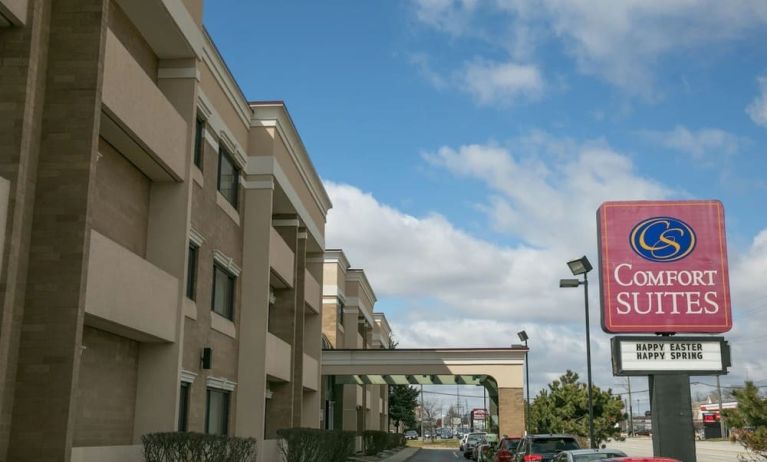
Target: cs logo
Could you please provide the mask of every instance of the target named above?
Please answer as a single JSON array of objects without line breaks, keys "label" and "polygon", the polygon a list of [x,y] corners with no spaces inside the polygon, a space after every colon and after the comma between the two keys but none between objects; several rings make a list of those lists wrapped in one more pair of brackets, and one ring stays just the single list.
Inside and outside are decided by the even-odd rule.
[{"label": "cs logo", "polygon": [[681,220],[669,217],[654,217],[641,222],[632,229],[630,236],[630,243],[634,251],[643,258],[655,262],[671,262],[681,260],[692,252],[696,244],[696,236],[692,228]]}]

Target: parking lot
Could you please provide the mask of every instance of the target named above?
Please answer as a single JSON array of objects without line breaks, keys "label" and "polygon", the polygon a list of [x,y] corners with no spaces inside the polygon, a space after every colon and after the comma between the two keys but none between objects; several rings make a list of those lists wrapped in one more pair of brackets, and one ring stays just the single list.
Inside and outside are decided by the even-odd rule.
[{"label": "parking lot", "polygon": [[[698,462],[738,462],[738,456],[747,454],[739,444],[721,441],[697,441],[696,444]],[[608,443],[608,447],[622,450],[631,456],[653,456],[652,441],[650,438],[630,438],[623,442],[615,441]]]}]

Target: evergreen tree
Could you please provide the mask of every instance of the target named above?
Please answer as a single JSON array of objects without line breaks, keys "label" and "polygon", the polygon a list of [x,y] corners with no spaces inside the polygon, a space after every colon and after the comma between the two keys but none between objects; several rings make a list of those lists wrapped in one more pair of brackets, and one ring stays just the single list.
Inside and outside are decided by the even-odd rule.
[{"label": "evergreen tree", "polygon": [[[589,427],[588,389],[585,383],[578,382],[579,375],[569,370],[565,374],[548,385],[548,390],[542,390],[531,404],[530,421],[533,433],[564,433],[573,434],[583,437],[589,437]],[[617,436],[620,430],[616,425],[624,418],[623,403],[619,395],[613,395],[611,390],[604,391],[596,386],[592,386],[592,397],[594,413],[594,432],[597,445],[611,437]]]},{"label": "evergreen tree", "polygon": [[732,429],[736,429],[741,444],[750,451],[749,457],[744,457],[743,460],[762,461],[767,461],[767,397],[762,397],[757,386],[752,381],[747,381],[744,388],[735,390],[732,392],[738,404],[736,409],[723,409],[723,417],[727,425]]},{"label": "evergreen tree", "polygon": [[[418,400],[419,390],[407,385],[393,385],[389,387],[389,416],[392,421],[399,432],[405,429],[410,429],[416,426],[415,410]],[[399,426],[403,423],[403,427]]]}]

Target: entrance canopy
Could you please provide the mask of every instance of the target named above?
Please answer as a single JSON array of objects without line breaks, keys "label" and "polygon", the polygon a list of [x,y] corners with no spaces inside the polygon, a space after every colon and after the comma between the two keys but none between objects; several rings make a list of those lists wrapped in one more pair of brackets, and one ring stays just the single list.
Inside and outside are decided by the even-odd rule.
[{"label": "entrance canopy", "polygon": [[364,350],[350,349],[324,350],[322,356],[322,375],[336,376],[337,383],[388,385],[412,384],[417,385],[453,385],[457,384],[476,385],[488,385],[493,382],[498,388],[523,388],[525,346],[506,348],[442,349],[374,349]]},{"label": "entrance canopy", "polygon": [[322,375],[335,377],[335,384],[375,385],[482,385],[487,389],[491,407],[497,409],[499,434],[522,435],[524,431],[524,411],[523,388],[525,354],[527,350],[523,345],[509,348],[444,349],[418,349],[322,350]]}]

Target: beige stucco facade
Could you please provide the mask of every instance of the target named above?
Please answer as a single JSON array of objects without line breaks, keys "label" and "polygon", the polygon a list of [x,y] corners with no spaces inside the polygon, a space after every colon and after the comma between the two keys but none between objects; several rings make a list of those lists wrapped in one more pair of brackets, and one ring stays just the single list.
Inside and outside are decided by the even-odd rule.
[{"label": "beige stucco facade", "polygon": [[[390,348],[392,331],[384,314],[373,312],[377,299],[364,270],[352,268],[342,250],[327,250],[324,258],[322,330],[327,349],[361,350]],[[325,428],[333,428],[361,432],[365,430],[389,430],[388,407],[388,384],[344,384],[336,382],[333,375],[323,372],[323,392],[324,412],[323,419]]]},{"label": "beige stucco facade", "polygon": [[[0,461],[135,461],[142,434],[159,431],[215,431],[257,438],[260,461],[275,460],[277,430],[293,426],[320,427],[324,241],[325,218],[331,204],[285,105],[280,102],[247,102],[203,27],[201,0],[0,0],[0,121],[0,278]],[[222,397],[222,418],[211,425],[210,394]]]}]

